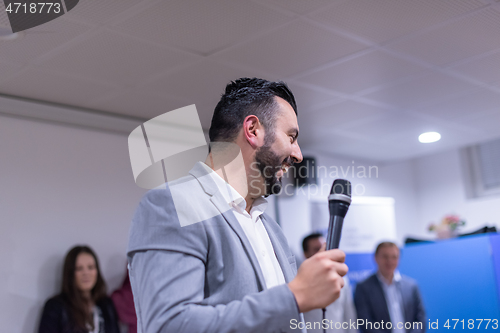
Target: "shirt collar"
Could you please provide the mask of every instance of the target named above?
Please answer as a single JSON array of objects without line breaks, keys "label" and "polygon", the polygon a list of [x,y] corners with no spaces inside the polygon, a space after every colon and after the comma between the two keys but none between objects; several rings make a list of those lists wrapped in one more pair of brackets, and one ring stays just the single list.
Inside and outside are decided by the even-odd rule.
[{"label": "shirt collar", "polygon": [[[223,197],[226,203],[233,208],[241,212],[245,211],[246,207],[246,202],[244,198],[228,183],[218,174],[206,164],[202,162],[199,162],[206,171],[211,177],[215,183],[219,191]],[[251,217],[255,214],[261,215],[265,210],[268,203],[266,199],[262,197],[260,197],[255,200],[250,213]],[[203,179],[200,178],[200,181],[203,182]]]},{"label": "shirt collar", "polygon": [[[387,286],[390,286],[392,283],[390,285],[386,278],[382,276],[382,275],[378,270],[376,274],[380,282]],[[395,283],[399,282],[401,279],[401,275],[399,271],[397,270],[395,270],[392,282]]]}]

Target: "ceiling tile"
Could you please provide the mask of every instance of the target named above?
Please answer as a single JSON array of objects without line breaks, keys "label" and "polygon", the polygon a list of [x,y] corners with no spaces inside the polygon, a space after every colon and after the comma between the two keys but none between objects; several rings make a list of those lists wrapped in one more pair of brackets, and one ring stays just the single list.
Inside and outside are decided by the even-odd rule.
[{"label": "ceiling tile", "polygon": [[374,51],[355,58],[300,78],[300,80],[325,88],[348,93],[352,93],[381,85],[390,81],[394,80],[423,71],[422,67],[379,51]]},{"label": "ceiling tile", "polygon": [[371,140],[383,142],[387,138],[399,133],[413,133],[418,136],[421,133],[435,130],[436,125],[428,121],[425,121],[410,114],[399,112],[388,112],[378,118],[360,123],[351,123],[339,126],[340,129],[358,135],[363,136]]},{"label": "ceiling tile", "polygon": [[389,111],[370,105],[354,101],[348,101],[322,108],[314,111],[308,118],[312,120],[313,124],[312,128],[317,127],[319,122],[320,123],[333,129],[338,128],[343,125],[349,124],[362,123],[371,119],[375,119],[389,112]]},{"label": "ceiling tile", "polygon": [[26,31],[23,37],[10,42],[0,42],[0,60],[4,60],[21,64],[30,62],[81,35],[88,31],[91,27],[86,25],[74,22],[69,22],[62,17]]},{"label": "ceiling tile", "polygon": [[365,161],[382,162],[396,160],[402,155],[408,154],[406,150],[388,144],[381,144],[373,140],[368,142],[364,140],[351,139],[347,141],[347,143],[339,145],[334,148],[328,148],[337,140],[333,139],[333,140],[324,142],[317,148],[315,144],[311,148],[315,149],[319,149],[334,155],[342,156],[345,158],[351,158],[355,162],[360,162],[355,160],[357,159]]},{"label": "ceiling tile", "polygon": [[[334,154],[381,161],[388,161],[414,157],[438,150],[449,149],[499,135],[500,111],[495,108],[500,103],[494,89],[500,87],[500,9],[493,5],[494,0],[376,0],[299,0],[207,1],[185,0],[159,1],[106,0],[101,2],[83,1],[67,15],[26,32],[25,37],[12,42],[0,42],[0,92],[144,118],[150,118],[189,104],[196,104],[202,126],[208,130],[214,108],[227,82],[243,76],[260,76],[273,80],[289,78],[299,106],[300,144]],[[439,130],[444,138],[433,145],[422,145],[415,140],[425,130]],[[445,69],[484,82],[485,86],[475,85],[452,75],[442,74],[441,64],[451,66]],[[435,66],[427,72],[410,60],[416,57]],[[408,109],[412,113],[391,111],[370,105],[369,100],[392,109]],[[9,23],[0,3],[0,25]],[[369,42],[361,46],[358,36]],[[370,41],[381,44],[366,48]]]},{"label": "ceiling tile", "polygon": [[461,118],[469,116],[473,116],[482,112],[493,110],[500,110],[500,94],[486,89],[482,89],[471,93],[463,94],[442,102],[431,104],[415,109],[417,112],[434,116],[443,119],[449,120]]},{"label": "ceiling tile", "polygon": [[490,83],[495,82],[500,80],[500,51],[482,58],[472,60],[472,61],[459,65],[452,69],[456,71],[462,73],[471,77],[477,79],[486,83]]},{"label": "ceiling tile", "polygon": [[106,82],[124,86],[131,86],[135,85],[151,76],[175,67],[186,64],[197,58],[181,51],[165,49],[148,43],[130,39],[114,32],[105,30],[100,34],[85,40],[58,54],[52,58],[42,63],[43,68],[63,72],[70,75],[92,78]]},{"label": "ceiling tile", "polygon": [[88,107],[90,102],[94,99],[100,98],[111,91],[114,87],[97,82],[93,80],[88,80],[81,78],[73,78],[35,69],[30,69],[24,71],[17,76],[0,84],[0,91],[6,94],[57,103],[84,107]]},{"label": "ceiling tile", "polygon": [[123,22],[117,24],[116,28],[135,36],[165,45],[170,45],[205,55],[224,48],[234,43],[282,24],[290,20],[289,16],[250,1],[234,1],[230,0],[212,1],[179,0],[175,1],[161,1]]},{"label": "ceiling tile", "polygon": [[243,77],[254,77],[253,73],[244,70],[236,69],[208,60],[205,60],[194,65],[159,77],[138,88],[141,91],[149,91],[170,96],[174,96],[186,100],[189,104],[204,105],[211,104],[213,109],[218,102],[226,86],[230,81]]},{"label": "ceiling tile", "polygon": [[321,150],[327,152],[339,153],[351,155],[355,152],[356,147],[363,146],[369,146],[373,144],[372,142],[345,134],[329,131],[323,131],[325,130],[305,132],[301,127],[301,131],[298,142],[302,150],[310,149]]},{"label": "ceiling tile", "polygon": [[102,24],[106,24],[116,16],[135,5],[143,6],[148,2],[144,0],[107,0],[105,1],[79,1],[76,7],[71,10],[66,15],[71,18],[82,19],[86,21]]},{"label": "ceiling tile", "polygon": [[287,83],[294,95],[297,105],[299,112],[299,114],[305,111],[309,111],[315,108],[319,105],[331,104],[339,102],[342,100],[340,97],[326,93],[320,89],[316,89],[305,87],[299,84],[292,81],[287,82]]},{"label": "ceiling tile", "polygon": [[313,11],[318,10],[322,8],[333,4],[334,3],[341,3],[349,0],[306,0],[308,1],[300,0],[256,0],[263,3],[272,4],[283,8],[289,10],[298,14],[306,14]]},{"label": "ceiling tile", "polygon": [[439,28],[415,37],[389,45],[388,47],[421,59],[429,63],[437,65],[442,65],[484,53],[485,52],[500,48],[500,10],[491,7]]},{"label": "ceiling tile", "polygon": [[421,104],[426,103],[443,98],[450,95],[458,94],[477,89],[477,87],[471,84],[443,74],[437,73],[432,73],[424,76],[407,81],[393,86],[389,86],[364,96],[366,98],[373,99],[398,108],[414,108]]},{"label": "ceiling tile", "polygon": [[500,126],[500,108],[491,112],[487,112],[474,116],[474,117],[457,120],[455,122],[472,128],[482,132],[485,135],[493,137],[496,136],[500,136],[499,130]]},{"label": "ceiling tile", "polygon": [[21,66],[16,64],[0,61],[0,83],[5,81],[9,79],[17,72],[22,68]]},{"label": "ceiling tile", "polygon": [[342,3],[312,15],[313,18],[322,23],[341,28],[347,31],[379,43],[387,41],[422,29],[432,25],[481,7],[485,5],[481,0],[466,0],[462,1],[450,0],[421,0],[417,1],[411,0],[379,0],[375,1],[369,0],[357,0]]},{"label": "ceiling tile", "polygon": [[189,105],[186,102],[181,100],[170,97],[150,94],[146,92],[139,92],[134,89],[133,90],[121,91],[118,93],[112,94],[92,104],[93,108],[105,111],[121,114],[150,119],[162,114]]},{"label": "ceiling tile", "polygon": [[284,77],[293,75],[348,55],[365,48],[365,46],[303,21],[295,21],[289,24],[260,37],[218,54],[217,59],[275,74]]}]

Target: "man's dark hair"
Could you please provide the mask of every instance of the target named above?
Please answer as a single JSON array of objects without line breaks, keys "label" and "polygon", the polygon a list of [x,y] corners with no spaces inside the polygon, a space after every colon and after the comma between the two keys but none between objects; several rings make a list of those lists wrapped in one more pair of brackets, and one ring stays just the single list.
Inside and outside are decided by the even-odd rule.
[{"label": "man's dark hair", "polygon": [[239,132],[242,127],[243,121],[248,115],[255,115],[263,125],[266,131],[266,136],[269,132],[273,138],[274,132],[274,126],[278,113],[276,112],[277,104],[275,97],[282,98],[289,103],[297,115],[297,107],[293,94],[286,84],[282,81],[274,82],[256,78],[241,78],[228,84],[223,95],[215,108],[209,132],[209,137],[211,142],[219,141],[230,142],[234,142]]},{"label": "man's dark hair", "polygon": [[313,239],[320,238],[318,237],[323,237],[323,234],[321,233],[313,233],[307,236],[303,239],[302,244],[303,252],[305,253],[308,251],[309,247],[309,241]]},{"label": "man's dark hair", "polygon": [[376,248],[375,252],[375,256],[379,253],[380,249],[384,247],[395,247],[399,249],[397,245],[395,243],[386,241],[387,242],[381,242]]}]

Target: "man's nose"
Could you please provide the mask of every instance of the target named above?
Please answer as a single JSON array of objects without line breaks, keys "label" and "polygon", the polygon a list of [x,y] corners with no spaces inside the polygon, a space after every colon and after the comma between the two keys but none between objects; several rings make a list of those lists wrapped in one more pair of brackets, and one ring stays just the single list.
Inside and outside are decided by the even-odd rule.
[{"label": "man's nose", "polygon": [[302,155],[301,150],[297,142],[297,140],[293,146],[292,152],[290,156],[293,159],[294,163],[299,163],[303,160],[303,156]]}]

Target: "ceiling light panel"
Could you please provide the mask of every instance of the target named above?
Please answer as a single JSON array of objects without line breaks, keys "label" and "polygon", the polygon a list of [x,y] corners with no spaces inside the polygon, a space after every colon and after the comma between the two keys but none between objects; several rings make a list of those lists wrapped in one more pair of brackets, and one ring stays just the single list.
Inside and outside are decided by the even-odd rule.
[{"label": "ceiling light panel", "polygon": [[440,134],[437,132],[425,132],[427,133],[422,133],[418,138],[419,142],[424,143],[433,143],[439,141],[441,138],[441,134]]}]

